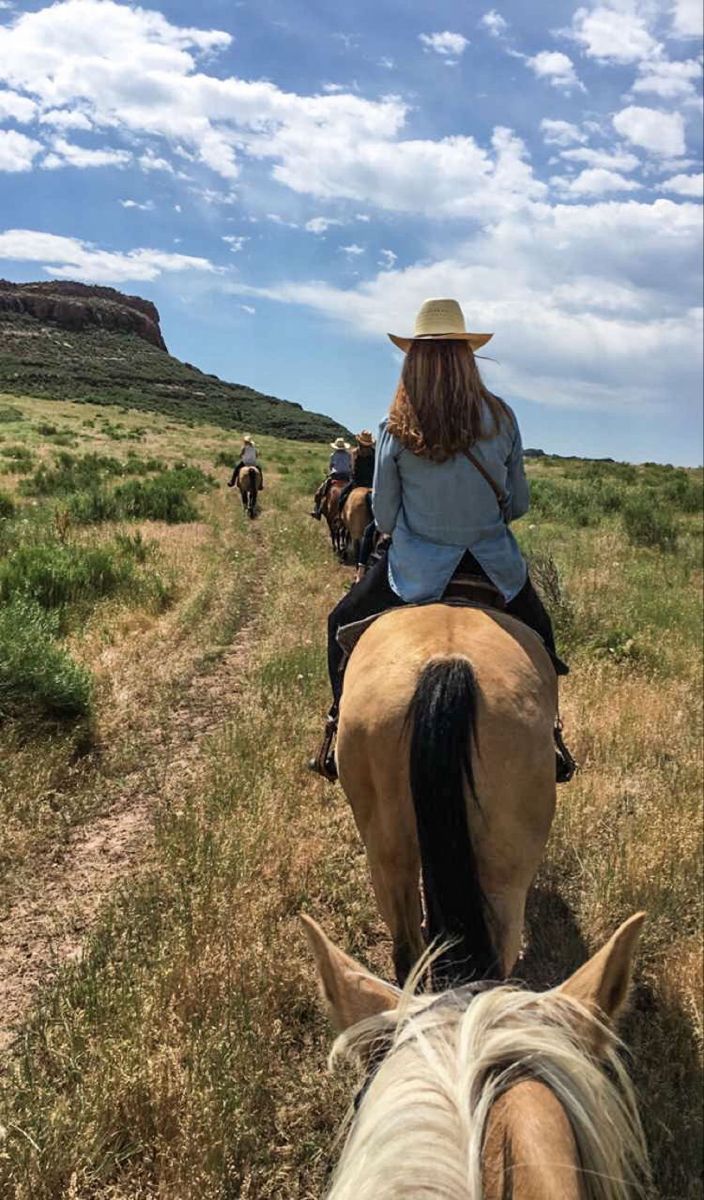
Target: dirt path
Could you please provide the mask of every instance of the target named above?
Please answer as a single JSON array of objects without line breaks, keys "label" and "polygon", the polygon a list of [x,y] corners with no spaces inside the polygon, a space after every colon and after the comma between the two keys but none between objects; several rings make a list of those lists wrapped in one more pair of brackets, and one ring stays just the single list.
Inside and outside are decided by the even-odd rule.
[{"label": "dirt path", "polygon": [[[75,830],[59,862],[47,863],[20,891],[0,925],[0,1053],[9,1048],[38,987],[48,982],[63,963],[80,956],[85,938],[100,908],[121,879],[149,863],[156,805],[177,801],[187,781],[198,776],[207,737],[230,718],[238,702],[237,682],[246,663],[257,613],[255,609],[224,653],[190,678],[177,704],[167,712],[164,720],[155,728],[153,715],[145,714],[145,751],[138,767],[106,790],[115,792],[107,812]],[[258,576],[264,575],[266,550],[260,543]],[[260,594],[260,587],[254,587],[251,594]]]}]

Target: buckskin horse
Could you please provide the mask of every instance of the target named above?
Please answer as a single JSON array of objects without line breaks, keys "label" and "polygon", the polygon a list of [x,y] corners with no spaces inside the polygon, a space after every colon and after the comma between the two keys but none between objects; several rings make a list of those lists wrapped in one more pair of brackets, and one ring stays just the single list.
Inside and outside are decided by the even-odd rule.
[{"label": "buckskin horse", "polygon": [[329,483],[326,494],[321,505],[321,512],[327,523],[330,534],[332,549],[338,556],[343,557],[346,551],[347,543],[347,532],[339,511],[339,495],[346,485],[346,480],[334,478]]},{"label": "buckskin horse", "polygon": [[346,500],[341,513],[341,518],[347,531],[349,542],[352,548],[353,560],[356,564],[358,560],[359,551],[364,532],[370,520],[368,498],[372,489],[360,486],[353,489]]},{"label": "buckskin horse", "polygon": [[418,1200],[631,1200],[650,1194],[647,1152],[631,1083],[618,1053],[619,1042],[610,1025],[624,1006],[643,914],[636,914],[621,926],[607,944],[561,986],[541,994],[507,986],[471,985],[440,994],[414,995],[413,987],[426,966],[421,962],[403,993],[376,977],[334,945],[308,916],[303,918],[328,1010],[339,1033],[332,1057],[352,1057],[362,1064],[364,1075],[348,1121],[346,1142],[327,1195],[329,1200],[412,1198]]},{"label": "buckskin horse", "polygon": [[507,978],[521,949],[526,894],[538,868],[556,807],[553,729],[557,698],[556,674],[540,638],[524,624],[505,613],[476,606],[435,603],[389,610],[364,629],[349,657],[341,703],[336,753],[339,776],[365,846],[379,911],[391,931],[397,979],[402,983],[423,950],[420,876],[428,938],[453,941],[434,966],[435,978],[447,985],[476,978]]},{"label": "buckskin horse", "polygon": [[243,506],[247,512],[250,519],[254,519],[256,514],[260,475],[257,466],[243,466],[240,471],[238,479],[238,487],[240,491]]}]

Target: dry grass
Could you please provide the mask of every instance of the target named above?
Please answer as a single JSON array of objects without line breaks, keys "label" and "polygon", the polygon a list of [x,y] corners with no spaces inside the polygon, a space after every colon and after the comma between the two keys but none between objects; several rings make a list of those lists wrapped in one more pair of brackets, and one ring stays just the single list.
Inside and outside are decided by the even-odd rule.
[{"label": "dry grass", "polygon": [[[292,457],[300,454],[309,473],[321,452],[271,443],[266,450],[283,474],[263,495],[264,514],[255,527],[261,576],[249,594],[257,614],[238,674],[239,696],[232,718],[213,730],[198,769],[165,797],[156,816],[153,867],[119,889],[84,952],[37,1001],[6,1076],[0,1162],[0,1192],[17,1200],[152,1200],[318,1198],[334,1151],[333,1134],[350,1093],[350,1079],[331,1079],[324,1071],[329,1032],[321,1015],[298,921],[300,910],[311,911],[342,944],[386,974],[390,971],[389,942],[370,893],[365,861],[343,794],[308,775],[304,759],[317,738],[326,701],[323,652],[324,617],[349,577],[331,562],[321,530],[306,518],[307,498]],[[679,561],[665,564],[657,552],[630,550],[614,524],[574,532],[534,522],[522,535],[532,554],[554,554],[564,589],[558,615],[574,667],[564,689],[564,714],[583,772],[561,795],[554,831],[531,905],[526,977],[545,985],[564,977],[622,919],[641,906],[648,910],[632,1013],[625,1027],[655,1165],[660,1200],[695,1200],[699,1195],[700,919],[699,588],[693,544],[685,540]],[[238,552],[251,564],[252,531],[225,517],[214,492],[205,541],[201,526],[165,532],[161,550],[185,581],[179,607],[155,620],[120,606],[97,614],[85,633],[84,652],[101,670],[100,726],[108,757],[140,753],[126,730],[164,703],[206,647],[225,643],[222,585]],[[166,431],[176,441],[193,440],[195,462],[207,463],[206,431]],[[14,746],[19,772],[29,772],[21,746]],[[52,767],[33,767],[43,787]]]}]

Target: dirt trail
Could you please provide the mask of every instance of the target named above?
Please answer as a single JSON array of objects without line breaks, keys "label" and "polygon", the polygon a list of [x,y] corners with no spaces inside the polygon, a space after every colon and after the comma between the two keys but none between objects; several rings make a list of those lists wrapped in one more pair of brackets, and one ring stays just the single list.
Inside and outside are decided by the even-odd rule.
[{"label": "dirt trail", "polygon": [[[41,873],[21,889],[4,918],[0,919],[0,1053],[9,1047],[38,987],[48,982],[62,964],[81,955],[83,943],[97,913],[120,879],[148,863],[153,830],[153,818],[157,805],[182,796],[185,782],[198,774],[207,737],[229,719],[238,702],[237,682],[246,663],[257,613],[256,609],[218,660],[207,665],[189,679],[180,698],[156,729],[152,723],[139,766],[114,784],[114,799],[109,804],[109,811],[75,830],[59,862],[42,865]],[[258,557],[262,575],[267,552],[260,542]],[[151,717],[145,713],[145,727]]]}]

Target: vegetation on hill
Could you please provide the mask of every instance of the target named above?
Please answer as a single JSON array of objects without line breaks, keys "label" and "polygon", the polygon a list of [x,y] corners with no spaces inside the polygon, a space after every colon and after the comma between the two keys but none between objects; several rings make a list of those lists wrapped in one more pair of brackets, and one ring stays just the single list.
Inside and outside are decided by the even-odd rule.
[{"label": "vegetation on hill", "polygon": [[[0,672],[0,876],[8,936],[32,941],[15,915],[57,863],[70,863],[74,836],[147,794],[153,817],[138,839],[144,852],[105,905],[82,954],[65,965],[24,1015],[0,1089],[0,1193],[21,1200],[135,1200],[160,1195],[189,1199],[319,1197],[336,1150],[332,1138],[353,1090],[353,1079],[325,1073],[330,1037],[297,918],[303,908],[375,970],[390,974],[389,940],[371,894],[364,855],[343,794],[305,771],[327,704],[324,650],[325,616],[350,579],[331,557],[324,531],[307,517],[311,492],[325,467],[327,448],[262,437],[266,482],[260,519],[248,524],[226,483],[233,456],[214,425],[188,427],[134,412],[108,416],[100,407],[1,396],[0,454]],[[632,911],[647,910],[631,1013],[624,1030],[654,1163],[658,1200],[695,1200],[700,1194],[701,913],[700,900],[702,472],[565,461],[543,455],[528,465],[535,504],[516,530],[557,624],[558,643],[573,667],[561,690],[567,736],[583,769],[561,795],[547,855],[530,903],[528,951],[520,973],[539,987],[558,983]],[[122,488],[164,479],[178,477],[194,518],[170,523],[154,511],[138,516],[116,502]],[[73,894],[65,903],[64,922],[76,922]],[[84,520],[91,506],[105,503],[105,517]],[[180,758],[201,737],[202,754]]]},{"label": "vegetation on hill", "polygon": [[306,411],[298,404],[266,395],[244,385],[227,383],[167,353],[161,334],[158,313],[153,304],[111,289],[61,282],[15,285],[0,281],[0,390],[16,394],[86,402],[159,413],[167,417],[307,441],[330,440],[349,431],[327,416]]}]

